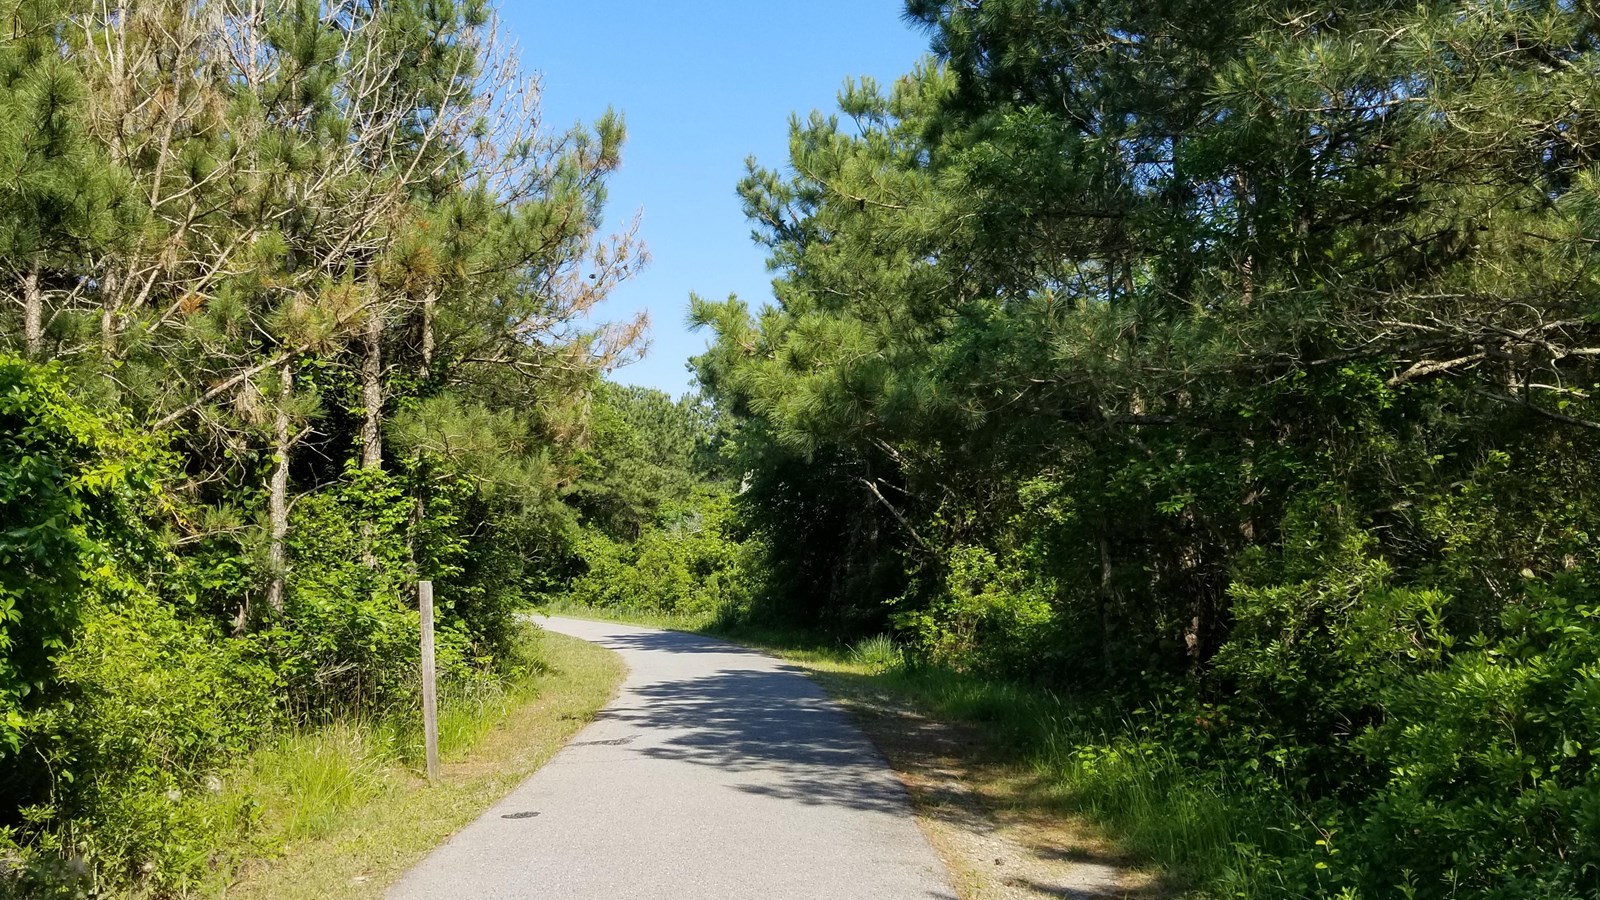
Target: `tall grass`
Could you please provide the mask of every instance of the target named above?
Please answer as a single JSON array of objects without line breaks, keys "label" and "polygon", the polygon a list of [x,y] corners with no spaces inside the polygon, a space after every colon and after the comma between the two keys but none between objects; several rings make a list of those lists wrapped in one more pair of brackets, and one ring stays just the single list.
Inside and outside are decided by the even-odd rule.
[{"label": "tall grass", "polygon": [[1260,848],[1281,848],[1300,839],[1292,826],[1305,815],[1279,796],[1262,795],[1259,780],[1248,782],[1199,763],[1162,736],[1163,713],[1158,710],[1121,711],[1087,701],[1068,701],[1040,688],[924,665],[907,665],[877,673],[862,665],[853,652],[843,655],[871,690],[897,695],[936,718],[980,725],[997,750],[1033,773],[1037,802],[1097,824],[1129,855],[1158,864],[1175,882],[1199,889],[1207,896],[1248,897],[1260,894],[1258,881],[1271,875],[1259,862]]},{"label": "tall grass", "polygon": [[857,641],[848,651],[850,659],[869,673],[880,674],[899,668],[905,662],[902,652],[889,634],[881,634]]},{"label": "tall grass", "polygon": [[[398,786],[414,779],[424,757],[422,731],[415,715],[399,714],[373,719],[346,719],[317,727],[285,730],[262,745],[224,781],[230,806],[241,801],[257,810],[257,842],[270,847],[323,836],[339,826],[348,812],[380,798]],[[441,692],[439,711],[440,754],[448,762],[468,754],[514,710],[538,694],[535,679],[525,678],[446,685]]]},{"label": "tall grass", "polygon": [[344,813],[384,794],[395,783],[395,769],[401,758],[401,738],[392,727],[368,722],[337,722],[317,729],[285,731],[252,755],[234,776],[232,790],[253,798],[261,812],[261,821],[270,837],[283,842],[319,837],[338,825]]},{"label": "tall grass", "polygon": [[[537,683],[533,678],[507,678],[452,685],[441,693],[438,714],[440,756],[447,761],[460,757],[479,744],[484,737],[518,708],[538,694]],[[417,732],[412,735],[410,760],[420,760],[422,755],[421,734]]]},{"label": "tall grass", "polygon": [[253,825],[217,863],[225,889],[211,892],[243,900],[376,900],[393,879],[543,764],[601,707],[622,676],[623,667],[614,654],[595,645],[560,635],[529,636],[528,645],[539,650],[503,677],[441,684],[441,751],[446,764],[439,781],[424,781],[420,732],[414,709],[389,718],[350,720],[320,728],[283,732],[225,777],[217,802],[254,808]]},{"label": "tall grass", "polygon": [[1140,857],[1158,861],[1168,870],[1195,884],[1214,884],[1240,863],[1240,847],[1261,844],[1287,810],[1271,810],[1216,772],[1200,770],[1179,752],[1159,742],[1142,738],[1132,723],[1126,728],[1107,732],[1054,725],[1045,734],[1045,746],[1033,749],[1032,759],[1061,804],[1108,828],[1130,852]]},{"label": "tall grass", "polygon": [[[225,806],[255,810],[251,839],[258,852],[274,852],[288,844],[324,836],[339,828],[347,814],[417,780],[425,758],[419,710],[401,709],[377,717],[350,717],[320,725],[287,729],[269,738],[223,779],[218,802]],[[532,628],[519,644],[519,656],[506,674],[441,684],[439,706],[440,756],[447,762],[466,756],[512,713],[538,695],[545,666],[537,651],[538,634]]]},{"label": "tall grass", "polygon": [[1262,862],[1264,850],[1287,853],[1296,842],[1309,842],[1306,812],[1293,807],[1281,794],[1263,793],[1261,779],[1249,780],[1201,764],[1170,741],[1171,710],[1157,709],[1124,710],[1094,698],[1066,699],[1036,686],[959,671],[906,658],[886,635],[845,646],[782,630],[741,628],[720,630],[724,636],[762,646],[825,672],[842,691],[894,696],[936,719],[977,725],[997,754],[1031,773],[1029,796],[1015,799],[1093,822],[1129,856],[1158,865],[1172,883],[1197,890],[1199,896],[1248,897],[1265,895],[1274,867]]}]

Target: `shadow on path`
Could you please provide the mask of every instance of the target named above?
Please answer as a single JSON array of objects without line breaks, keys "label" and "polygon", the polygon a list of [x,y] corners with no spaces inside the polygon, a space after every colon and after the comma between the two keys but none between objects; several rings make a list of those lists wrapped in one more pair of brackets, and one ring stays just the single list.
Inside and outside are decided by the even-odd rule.
[{"label": "shadow on path", "polygon": [[767,655],[757,650],[686,632],[668,631],[610,634],[596,641],[611,649],[653,652],[688,653],[705,653],[767,657]]},{"label": "shadow on path", "polygon": [[712,653],[729,655],[730,668],[690,678],[668,678],[630,687],[598,719],[623,724],[634,737],[613,745],[650,758],[686,762],[750,776],[735,788],[748,793],[814,805],[827,804],[904,816],[909,808],[908,796],[875,748],[821,690],[795,667],[784,665],[775,669],[743,668],[740,656],[768,658],[758,652],[693,635],[668,632],[606,636],[602,643],[613,648],[664,653]]}]

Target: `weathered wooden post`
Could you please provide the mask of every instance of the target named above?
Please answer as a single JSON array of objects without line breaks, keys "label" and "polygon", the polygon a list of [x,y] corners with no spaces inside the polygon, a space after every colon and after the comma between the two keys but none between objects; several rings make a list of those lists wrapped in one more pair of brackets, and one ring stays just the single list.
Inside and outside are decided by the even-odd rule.
[{"label": "weathered wooden post", "polygon": [[418,583],[418,593],[421,628],[421,665],[423,716],[426,766],[426,773],[430,782],[437,780],[439,773],[437,705],[433,623],[433,586],[431,581],[423,580]]}]

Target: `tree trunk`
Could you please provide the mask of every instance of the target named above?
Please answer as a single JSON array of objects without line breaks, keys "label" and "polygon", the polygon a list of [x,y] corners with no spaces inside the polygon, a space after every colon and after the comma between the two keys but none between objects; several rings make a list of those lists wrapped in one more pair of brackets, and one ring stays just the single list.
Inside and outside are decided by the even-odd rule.
[{"label": "tree trunk", "polygon": [[[1235,201],[1238,212],[1238,236],[1248,248],[1251,237],[1251,222],[1249,216],[1249,206],[1251,198],[1248,182],[1242,173],[1235,173],[1234,178]],[[1248,307],[1252,305],[1255,293],[1254,254],[1247,251],[1240,263],[1241,295],[1241,306]]]},{"label": "tree trunk", "polygon": [[109,361],[118,355],[121,332],[121,316],[119,311],[123,309],[124,285],[118,268],[111,264],[104,273],[100,284],[101,304],[101,330],[102,352]]},{"label": "tree trunk", "polygon": [[[363,469],[380,469],[382,464],[382,443],[381,430],[383,402],[382,371],[383,367],[381,342],[383,331],[383,319],[379,309],[369,309],[363,340],[363,356],[361,369],[364,415],[361,431],[361,464]],[[377,571],[379,564],[374,549],[374,530],[371,521],[362,522],[362,562],[367,569]]]},{"label": "tree trunk", "polygon": [[100,328],[101,332],[101,352],[109,360],[116,355],[118,334],[117,321],[117,303],[112,293],[108,291],[102,299]]},{"label": "tree trunk", "polygon": [[42,292],[39,287],[39,266],[35,262],[23,277],[22,288],[24,309],[23,328],[25,351],[28,358],[37,359],[42,358],[43,348],[43,316],[44,308]]},{"label": "tree trunk", "polygon": [[364,412],[361,434],[362,447],[361,462],[363,468],[378,468],[382,462],[382,443],[381,430],[383,402],[382,370],[383,366],[381,342],[383,331],[383,319],[377,309],[369,310],[363,340],[363,356],[361,372]]},{"label": "tree trunk", "polygon": [[1100,570],[1100,587],[1097,593],[1097,616],[1099,621],[1100,639],[1100,652],[1103,670],[1108,679],[1113,675],[1114,665],[1111,649],[1112,630],[1111,621],[1112,609],[1117,600],[1113,566],[1108,539],[1103,530],[1099,540]]},{"label": "tree trunk", "polygon": [[419,369],[419,382],[425,383],[430,379],[435,349],[435,298],[433,292],[430,290],[424,293],[421,306],[422,318],[421,322],[420,349],[421,363]]},{"label": "tree trunk", "polygon": [[419,452],[415,462],[414,476],[416,480],[415,494],[409,519],[406,540],[406,548],[416,580],[432,579],[432,574],[423,572],[421,559],[416,546],[427,516],[427,476],[426,465]]},{"label": "tree trunk", "polygon": [[274,616],[282,615],[284,608],[287,566],[286,542],[288,531],[288,481],[291,446],[289,402],[293,392],[293,364],[286,360],[280,368],[280,388],[273,430],[275,464],[270,477],[268,502],[269,530],[268,562],[270,578],[266,599],[268,608]]}]

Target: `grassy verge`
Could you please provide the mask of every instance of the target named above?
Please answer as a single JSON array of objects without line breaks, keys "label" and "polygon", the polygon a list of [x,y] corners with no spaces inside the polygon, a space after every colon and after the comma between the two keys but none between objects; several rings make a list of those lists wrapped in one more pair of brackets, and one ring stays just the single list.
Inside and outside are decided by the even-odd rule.
[{"label": "grassy verge", "polygon": [[[924,719],[955,729],[942,739],[954,749],[937,763],[970,783],[989,813],[1027,823],[1029,831],[1056,829],[1042,838],[1072,847],[1071,854],[1141,871],[1132,881],[1140,893],[1249,897],[1264,894],[1274,876],[1253,848],[1274,848],[1299,839],[1283,826],[1305,817],[1247,784],[1231,784],[1228,774],[1202,770],[1162,740],[1160,710],[1121,710],[1094,703],[1069,701],[1039,688],[926,665],[910,665],[886,637],[847,644],[817,634],[613,610],[566,609],[561,613],[695,631],[766,650],[804,666],[830,693],[850,707],[903,774],[921,758],[909,747],[896,759],[899,735],[925,730]],[[990,896],[979,884],[989,877],[980,871],[963,896]]]},{"label": "grassy verge", "polygon": [[1158,726],[1141,724],[1148,711],[1119,712],[1091,705],[1069,703],[1041,689],[930,667],[899,667],[863,672],[859,651],[842,650],[843,661],[808,662],[818,651],[806,647],[800,660],[833,695],[862,710],[908,708],[933,720],[962,725],[980,741],[979,759],[991,783],[983,787],[999,807],[1065,823],[1084,858],[1099,858],[1144,871],[1143,893],[1257,897],[1271,873],[1256,865],[1250,847],[1270,846],[1282,838],[1269,832],[1293,813],[1256,801],[1243,783],[1234,789],[1214,772],[1203,772],[1160,739]]},{"label": "grassy verge", "polygon": [[442,781],[430,787],[418,774],[414,734],[378,723],[348,723],[286,736],[259,751],[223,782],[219,804],[252,811],[256,819],[249,848],[230,882],[208,892],[215,896],[256,900],[378,897],[389,884],[441,842],[545,763],[612,695],[624,672],[620,659],[608,651],[573,638],[545,632],[539,639],[542,670],[522,682],[468,696],[449,697],[441,706]]}]

